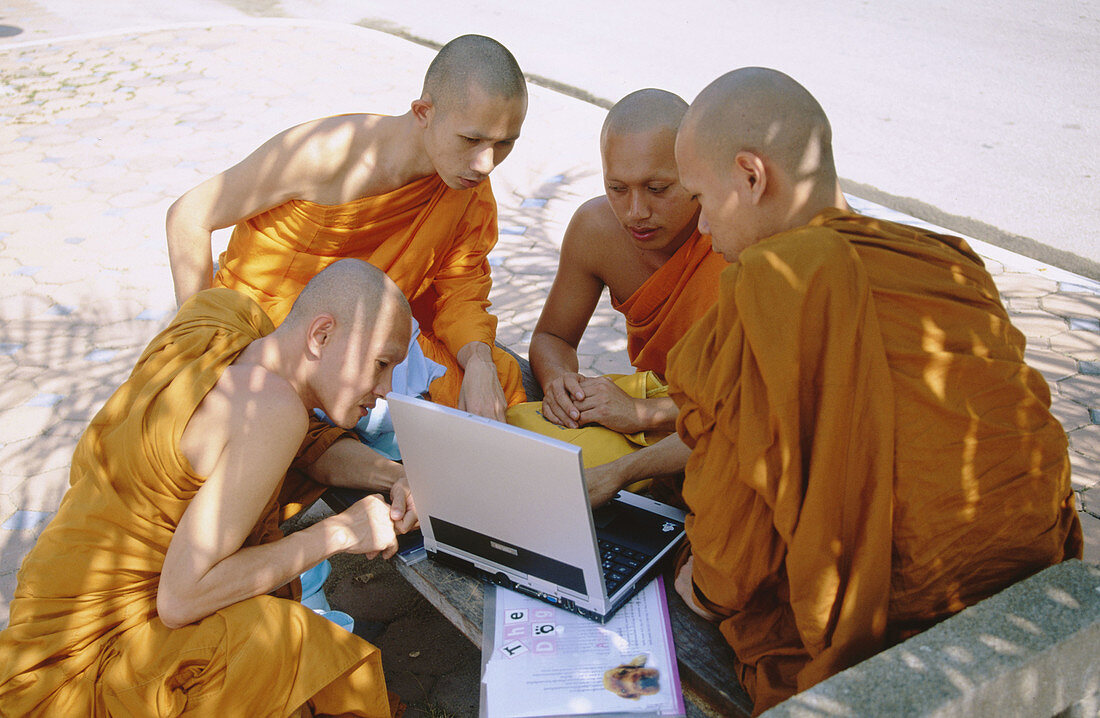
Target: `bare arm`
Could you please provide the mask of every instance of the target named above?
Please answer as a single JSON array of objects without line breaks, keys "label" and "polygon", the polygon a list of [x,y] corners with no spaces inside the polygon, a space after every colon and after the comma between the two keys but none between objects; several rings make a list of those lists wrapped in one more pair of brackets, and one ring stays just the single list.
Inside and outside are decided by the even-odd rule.
[{"label": "bare arm", "polygon": [[544,392],[543,413],[552,422],[572,428],[580,426],[580,411],[574,403],[585,396],[581,383],[584,378],[578,371],[577,348],[597,305],[605,283],[592,269],[596,253],[596,244],[600,239],[585,215],[592,213],[592,203],[586,203],[573,217],[564,235],[558,268],[550,292],[532,336],[529,353],[532,369]]},{"label": "bare arm", "polygon": [[402,465],[391,460],[354,438],[346,437],[335,442],[314,462],[305,469],[314,480],[326,485],[344,487],[388,494],[391,498],[390,516],[398,533],[405,533],[418,526],[418,519]]},{"label": "bare arm", "polygon": [[683,473],[692,450],[682,442],[677,434],[673,434],[652,445],[608,463],[586,469],[585,473],[590,500],[593,506],[598,506],[613,498],[618,491],[637,481],[648,478],[677,475]]},{"label": "bare arm", "polygon": [[351,488],[374,492],[387,492],[399,481],[406,476],[402,465],[389,459],[356,439],[349,436],[337,440],[314,462],[307,467],[306,471],[312,479],[325,485]]},{"label": "bare arm", "polygon": [[463,371],[463,376],[458,403],[459,408],[481,416],[504,422],[507,403],[489,344],[479,341],[471,341],[462,347],[455,356]]},{"label": "bare arm", "polygon": [[274,590],[325,558],[339,552],[392,555],[397,545],[388,506],[376,496],[369,496],[342,513],[323,520],[284,539],[258,546],[241,548],[289,466],[307,426],[307,416],[299,399],[285,382],[255,368],[231,367],[196,412],[184,433],[181,448],[199,474],[208,476],[185,510],[168,547],[159,582],[157,608],[163,622],[173,628],[199,620],[228,605]]},{"label": "bare arm", "polygon": [[340,157],[339,153],[331,151],[348,142],[347,131],[334,130],[331,121],[319,120],[294,127],[270,139],[239,163],[189,190],[171,205],[166,216],[166,232],[169,257],[177,303],[181,304],[197,292],[210,287],[213,274],[211,236],[213,231],[232,226],[265,210],[297,197],[305,197],[326,184],[332,172],[330,157]]}]

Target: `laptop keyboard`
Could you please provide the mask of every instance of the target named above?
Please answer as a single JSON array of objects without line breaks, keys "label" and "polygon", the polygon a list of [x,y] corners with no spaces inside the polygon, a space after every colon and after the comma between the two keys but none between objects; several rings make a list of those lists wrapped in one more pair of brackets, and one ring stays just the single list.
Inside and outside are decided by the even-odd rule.
[{"label": "laptop keyboard", "polygon": [[652,557],[642,552],[630,549],[601,538],[598,541],[605,583],[608,595],[612,595],[618,588],[628,581],[648,563]]}]

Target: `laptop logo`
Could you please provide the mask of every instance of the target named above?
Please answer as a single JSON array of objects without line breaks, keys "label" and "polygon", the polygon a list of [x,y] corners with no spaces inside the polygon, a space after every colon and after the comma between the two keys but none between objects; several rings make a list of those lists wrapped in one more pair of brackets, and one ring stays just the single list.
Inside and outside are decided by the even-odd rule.
[{"label": "laptop logo", "polygon": [[662,532],[667,533],[671,532],[676,530],[676,525],[670,522],[665,521],[661,528]]},{"label": "laptop logo", "polygon": [[490,540],[489,543],[491,548],[507,553],[513,556],[518,556],[518,551],[516,548],[502,544],[496,541]]}]

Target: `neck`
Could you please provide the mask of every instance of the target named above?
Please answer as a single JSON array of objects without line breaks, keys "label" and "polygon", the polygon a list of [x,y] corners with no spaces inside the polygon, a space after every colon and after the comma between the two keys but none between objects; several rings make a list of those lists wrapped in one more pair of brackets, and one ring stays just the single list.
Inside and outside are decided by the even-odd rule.
[{"label": "neck", "polygon": [[260,367],[286,380],[293,388],[307,409],[316,405],[311,387],[308,380],[306,362],[299,352],[297,361],[293,360],[295,353],[289,350],[294,338],[288,336],[289,332],[277,330],[249,344],[233,363],[237,365],[251,365]]},{"label": "neck", "polygon": [[834,208],[846,211],[851,211],[849,207],[838,182],[834,180],[819,189],[815,187],[803,197],[796,192],[789,204],[790,209],[783,223],[787,229],[805,226],[818,214],[826,209]]},{"label": "neck", "polygon": [[424,134],[411,110],[403,115],[391,118],[384,140],[386,148],[383,152],[397,187],[437,173],[424,144]]}]

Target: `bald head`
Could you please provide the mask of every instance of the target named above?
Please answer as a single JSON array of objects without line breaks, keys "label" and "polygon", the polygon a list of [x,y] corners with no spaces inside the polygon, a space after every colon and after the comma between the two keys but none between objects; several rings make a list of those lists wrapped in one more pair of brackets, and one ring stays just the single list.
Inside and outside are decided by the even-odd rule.
[{"label": "bald head", "polygon": [[486,36],[470,34],[457,37],[443,46],[430,64],[425,77],[423,93],[428,96],[437,108],[447,111],[456,103],[462,100],[471,86],[479,87],[488,97],[508,99],[527,97],[526,83],[519,66],[512,54],[500,43]]},{"label": "bald head", "polygon": [[684,131],[690,134],[698,156],[710,158],[716,167],[729,166],[740,151],[754,152],[776,166],[794,182],[810,179],[825,183],[835,183],[836,173],[833,159],[831,127],[821,106],[805,88],[787,75],[773,69],[753,67],[735,70],[720,77],[705,88],[691,105],[683,124]]},{"label": "bald head", "polygon": [[688,104],[681,98],[673,93],[661,89],[647,88],[630,93],[617,102],[608,112],[601,130],[601,143],[605,142],[608,134],[626,134],[650,132],[655,130],[668,129],[675,133],[688,109]]},{"label": "bald head", "polygon": [[330,314],[336,321],[338,326],[349,327],[372,328],[379,317],[396,326],[408,325],[411,314],[407,300],[393,281],[381,270],[361,260],[355,259],[342,259],[328,266],[311,279],[296,300],[283,325],[292,328],[307,324],[320,314]]}]

